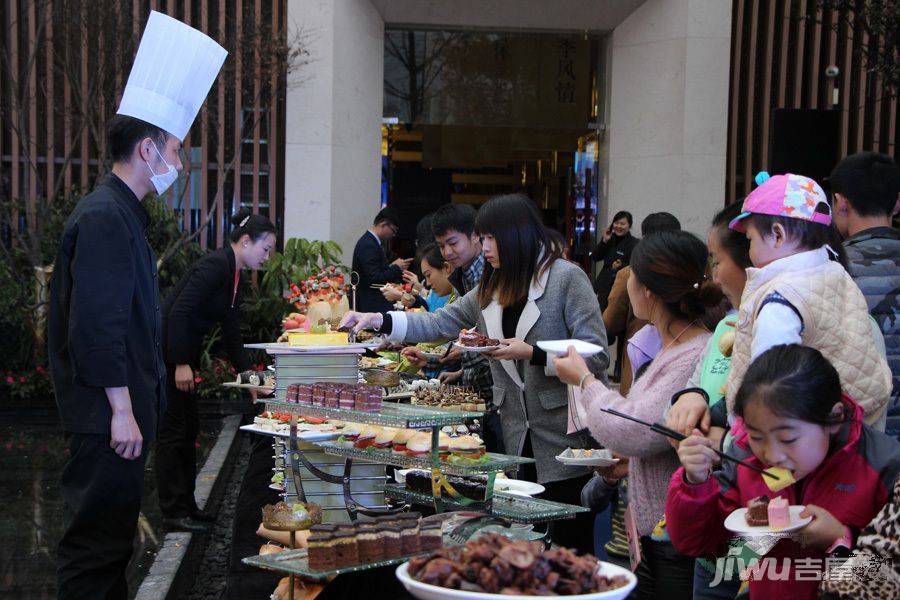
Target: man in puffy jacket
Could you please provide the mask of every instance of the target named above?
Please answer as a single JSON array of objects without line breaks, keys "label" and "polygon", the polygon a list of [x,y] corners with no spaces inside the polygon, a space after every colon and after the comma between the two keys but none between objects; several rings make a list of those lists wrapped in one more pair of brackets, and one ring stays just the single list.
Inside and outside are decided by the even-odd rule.
[{"label": "man in puffy jacket", "polygon": [[884,335],[887,357],[893,376],[894,384],[891,403],[888,408],[887,433],[900,437],[900,309],[900,232],[891,226],[900,202],[900,168],[891,157],[873,152],[862,152],[843,158],[830,175],[829,182],[833,196],[833,215],[834,223],[845,240],[844,245],[850,261],[850,274],[857,283],[865,296],[869,310]]}]

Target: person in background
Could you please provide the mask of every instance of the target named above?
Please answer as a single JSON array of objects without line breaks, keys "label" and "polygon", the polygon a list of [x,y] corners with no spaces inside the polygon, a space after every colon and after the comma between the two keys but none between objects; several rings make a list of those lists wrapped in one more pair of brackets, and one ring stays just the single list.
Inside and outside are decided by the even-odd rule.
[{"label": "person in background", "polygon": [[422,249],[434,243],[434,236],[432,228],[433,213],[424,216],[419,221],[416,227],[416,240],[417,252],[421,252]]},{"label": "person in background", "polygon": [[[710,334],[702,324],[704,313],[719,305],[722,291],[706,276],[708,249],[695,235],[680,231],[667,231],[648,236],[636,247],[631,263],[633,271],[628,283],[629,295],[637,317],[650,321],[661,335],[663,348],[637,375],[627,398],[606,386],[571,347],[567,356],[554,360],[560,380],[581,390],[575,397],[593,438],[616,454],[628,457],[628,509],[633,515],[634,527],[629,535],[631,543],[639,545],[641,560],[636,570],[638,581],[637,598],[692,598],[694,559],[678,553],[657,525],[664,514],[667,482],[678,466],[677,456],[665,437],[644,426],[600,410],[609,407],[649,422],[659,421],[673,393],[683,388],[696,367]],[[595,478],[595,494],[614,481]]]},{"label": "person in background", "polygon": [[265,216],[251,214],[250,208],[244,208],[231,218],[233,228],[229,236],[229,243],[196,261],[168,295],[163,304],[163,352],[167,367],[167,409],[161,424],[157,445],[155,465],[160,508],[166,525],[171,530],[204,531],[216,517],[198,509],[194,496],[196,473],[196,446],[199,424],[195,379],[202,355],[204,338],[217,325],[221,326],[223,344],[233,367],[239,373],[250,369],[250,361],[241,338],[239,317],[241,270],[260,268],[276,245],[276,228]]},{"label": "person in background", "polygon": [[631,233],[633,218],[630,212],[620,211],[615,214],[609,227],[603,232],[602,237],[591,256],[595,262],[604,262],[596,278],[595,287],[601,311],[607,307],[609,295],[617,273],[630,262],[631,255],[638,241]]},{"label": "person in background", "polygon": [[454,270],[452,265],[444,259],[437,245],[433,243],[420,249],[418,261],[428,289],[423,286],[420,293],[404,292],[395,287],[388,287],[382,290],[385,299],[392,303],[401,302],[406,309],[418,308],[425,308],[429,312],[433,312],[455,300],[458,296],[450,281],[450,277]]},{"label": "person in background", "polygon": [[[452,265],[445,260],[436,243],[424,248],[420,261],[420,266],[430,290],[427,299],[418,298],[416,306],[425,306],[429,312],[435,312],[441,308],[456,301],[459,297],[456,291],[450,282],[449,278],[453,271]],[[401,356],[405,357],[412,365],[425,370],[427,378],[439,378],[442,382],[446,382],[447,378],[444,371],[455,372],[461,369],[461,365],[443,364],[437,359],[425,354],[423,347],[434,348],[450,342],[444,342],[440,344],[421,344],[417,346],[408,346],[401,351]],[[401,302],[405,303],[402,297]]]},{"label": "person in background", "polygon": [[[618,271],[608,298],[609,302],[603,313],[603,319],[608,335],[617,337],[620,341],[618,348],[621,366],[620,393],[626,396],[632,383],[634,371],[648,360],[652,359],[659,347],[657,334],[653,340],[635,339],[634,335],[648,324],[645,320],[636,318],[628,297],[627,283],[632,271],[630,266],[625,266]],[[675,216],[667,212],[657,212],[647,216],[641,223],[641,235],[645,238],[649,235],[663,231],[677,231],[681,229],[680,223]],[[633,353],[636,358],[637,367],[632,364],[631,357]]]},{"label": "person in background", "polygon": [[403,282],[403,272],[411,265],[412,259],[397,259],[389,263],[384,245],[397,236],[400,219],[392,208],[385,208],[378,213],[373,222],[373,226],[359,239],[354,249],[352,261],[352,270],[359,274],[359,283],[357,289],[357,309],[364,311],[375,311],[390,310],[391,305],[374,286],[394,282]]},{"label": "person in background", "polygon": [[[475,233],[476,210],[468,204],[448,204],[439,208],[432,216],[432,234],[443,256],[454,268],[450,281],[460,298],[479,287],[485,268],[485,261],[480,237]],[[445,383],[454,383],[473,388],[485,402],[487,409],[484,421],[483,437],[489,451],[502,453],[504,449],[502,426],[492,400],[493,382],[490,364],[486,356],[478,353],[461,351],[454,347],[440,362],[444,365],[460,365],[459,369],[442,373]]]},{"label": "person in background", "polygon": [[900,197],[900,166],[889,156],[872,152],[861,152],[842,159],[831,173],[829,183],[831,189],[834,224],[843,238],[849,262],[848,271],[865,296],[869,311],[884,335],[888,362],[892,373],[893,393],[888,410],[886,431],[900,437],[900,314],[900,234],[892,225],[892,218],[898,212]]},{"label": "person in background", "polygon": [[[495,388],[494,398],[502,422],[506,448],[510,454],[535,457],[536,465],[525,465],[519,471],[519,477],[535,479],[546,487],[545,497],[562,503],[579,504],[581,490],[590,476],[586,469],[564,466],[554,458],[568,447],[579,446],[582,440],[567,435],[568,397],[566,386],[556,379],[552,361],[536,344],[538,340],[580,339],[603,347],[607,346],[596,300],[589,279],[580,267],[561,258],[561,248],[552,244],[533,201],[521,194],[494,197],[480,209],[475,227],[481,239],[489,267],[478,288],[436,313],[391,312],[386,314],[347,313],[342,324],[359,328],[373,325],[393,341],[416,342],[456,338],[463,328],[477,327],[481,333],[506,343],[489,354]],[[551,534],[554,543],[587,552],[593,551],[592,515],[583,515],[554,524]],[[588,358],[590,369],[601,377],[609,361],[605,351]]]}]

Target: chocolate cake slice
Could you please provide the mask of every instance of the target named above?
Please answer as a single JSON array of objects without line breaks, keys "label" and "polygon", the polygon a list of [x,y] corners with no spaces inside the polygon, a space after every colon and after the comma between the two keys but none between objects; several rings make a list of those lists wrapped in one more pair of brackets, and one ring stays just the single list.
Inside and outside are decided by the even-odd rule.
[{"label": "chocolate cake slice", "polygon": [[747,506],[746,521],[749,526],[769,526],[768,513],[768,506],[770,499],[764,495],[751,499]]}]

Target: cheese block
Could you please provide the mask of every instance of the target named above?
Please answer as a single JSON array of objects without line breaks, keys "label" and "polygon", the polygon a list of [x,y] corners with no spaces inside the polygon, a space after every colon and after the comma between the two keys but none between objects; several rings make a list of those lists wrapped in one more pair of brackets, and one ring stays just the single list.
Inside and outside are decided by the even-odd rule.
[{"label": "cheese block", "polygon": [[774,478],[767,476],[762,477],[768,488],[774,492],[779,491],[792,485],[795,481],[790,471],[786,469],[778,467],[771,467],[765,470],[776,477]]},{"label": "cheese block", "polygon": [[349,338],[347,333],[338,332],[322,333],[311,333],[290,331],[288,337],[289,345],[298,347],[311,346],[316,346],[349,345]]}]

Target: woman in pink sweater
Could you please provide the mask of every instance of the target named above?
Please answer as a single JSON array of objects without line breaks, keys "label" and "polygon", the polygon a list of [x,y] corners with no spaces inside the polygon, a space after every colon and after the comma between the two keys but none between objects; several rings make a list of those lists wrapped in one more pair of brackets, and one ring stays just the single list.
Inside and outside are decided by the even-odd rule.
[{"label": "woman in pink sweater", "polygon": [[710,334],[701,323],[702,317],[722,300],[721,290],[706,276],[708,249],[695,235],[680,231],[659,233],[643,239],[634,251],[631,261],[632,271],[627,287],[635,317],[649,321],[661,335],[662,349],[652,361],[635,374],[635,382],[625,398],[592,376],[584,361],[571,348],[567,357],[555,359],[559,379],[583,390],[578,399],[588,417],[588,426],[594,438],[612,451],[630,458],[629,477],[629,510],[633,513],[640,544],[641,560],[636,571],[638,577],[637,598],[692,598],[693,560],[678,553],[665,537],[650,535],[664,514],[668,481],[680,464],[668,439],[644,426],[604,412],[599,408],[611,408],[649,422],[660,422],[673,394],[685,387],[699,360]]}]

